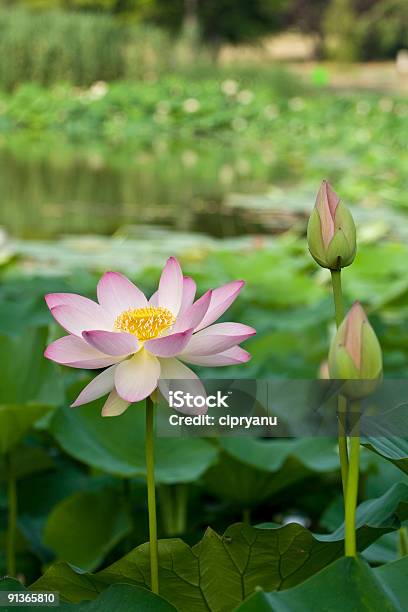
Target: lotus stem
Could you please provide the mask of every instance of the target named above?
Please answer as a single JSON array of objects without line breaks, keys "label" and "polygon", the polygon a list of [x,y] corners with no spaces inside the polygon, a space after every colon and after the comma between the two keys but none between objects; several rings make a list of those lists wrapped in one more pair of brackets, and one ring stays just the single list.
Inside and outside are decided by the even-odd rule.
[{"label": "lotus stem", "polygon": [[11,452],[6,456],[7,472],[7,489],[8,511],[8,520],[6,540],[6,566],[7,576],[16,577],[16,564],[15,545],[17,525],[17,495],[15,471],[13,458]]},{"label": "lotus stem", "polygon": [[360,408],[358,402],[354,402],[352,413],[353,418],[352,429],[352,434],[350,438],[350,452],[345,505],[345,555],[351,557],[356,557],[356,512],[358,496],[359,467],[360,457],[360,447],[359,424],[358,420]]},{"label": "lotus stem", "polygon": [[341,277],[341,269],[337,270],[331,270],[331,277],[333,294],[335,310],[335,317],[336,323],[337,329],[344,318],[345,312],[343,299]]},{"label": "lotus stem", "polygon": [[180,534],[185,532],[186,529],[187,515],[188,487],[185,483],[179,483],[176,487],[176,533]]},{"label": "lotus stem", "polygon": [[[338,442],[341,474],[344,502],[345,503],[347,487],[348,467],[349,462],[348,457],[347,441],[342,420],[345,421],[347,406],[346,398],[339,396],[338,401],[338,412],[340,416],[339,425]],[[332,289],[333,293],[335,312],[336,327],[338,328],[344,318],[344,305],[341,281],[341,269],[337,270],[331,270]]]},{"label": "lotus stem", "polygon": [[146,469],[147,481],[148,503],[149,531],[149,547],[150,559],[151,581],[151,589],[153,593],[158,594],[159,590],[158,561],[157,521],[156,510],[155,476],[154,471],[154,404],[151,398],[147,396],[146,401],[146,438],[145,442],[146,448]]},{"label": "lotus stem", "polygon": [[187,483],[179,483],[172,485],[162,485],[158,488],[159,506],[161,513],[161,522],[166,536],[171,537],[182,534],[186,531],[187,508],[188,494]]},{"label": "lotus stem", "polygon": [[402,525],[398,531],[398,553],[400,558],[405,557],[408,553],[408,535],[406,527],[403,526]]}]

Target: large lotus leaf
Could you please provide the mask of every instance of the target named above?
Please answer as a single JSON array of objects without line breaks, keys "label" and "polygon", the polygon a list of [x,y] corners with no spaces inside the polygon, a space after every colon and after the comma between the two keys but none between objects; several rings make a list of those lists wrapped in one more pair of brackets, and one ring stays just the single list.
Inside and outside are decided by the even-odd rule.
[{"label": "large lotus leaf", "polygon": [[[385,494],[378,498],[366,501],[360,504],[357,509],[356,520],[356,525],[358,532],[358,538],[359,546],[361,550],[365,548],[383,534],[400,527],[402,521],[408,519],[408,485],[403,483],[397,483],[390,488]],[[331,534],[316,536],[322,541],[330,542],[344,538],[344,523]]]},{"label": "large lotus leaf", "polygon": [[93,491],[81,491],[66,498],[53,508],[45,525],[44,532],[44,544],[54,552],[58,559],[62,559],[84,570],[93,570],[102,562],[108,552],[127,534],[131,531],[132,525],[125,503],[117,489],[112,487],[107,487],[102,489]]},{"label": "large lotus leaf", "polygon": [[328,438],[308,438],[297,440],[262,439],[248,438],[231,438],[221,438],[219,442],[222,452],[218,464],[210,468],[205,475],[205,482],[210,491],[223,499],[227,499],[246,507],[250,507],[278,492],[314,474],[323,474],[339,472],[339,460],[336,440]]},{"label": "large lotus leaf", "polygon": [[[369,499],[374,499],[382,496],[389,491],[393,484],[402,483],[408,485],[408,475],[403,473],[394,465],[390,462],[386,461],[380,456],[365,449],[361,449],[371,457],[370,462],[370,468],[365,476],[361,475],[361,479],[363,480],[365,497]],[[330,532],[336,530],[342,523],[344,516],[344,505],[343,496],[339,494],[326,508],[319,518],[319,526]]]},{"label": "large lotus leaf", "polygon": [[[88,489],[93,477],[81,468],[83,467],[67,459],[62,461],[59,457],[53,469],[47,471],[42,473],[33,474],[28,478],[22,479],[18,484],[19,512],[20,518],[25,515],[38,517],[43,516],[48,516],[54,506],[59,503],[65,498],[77,492]],[[41,491],[41,495],[38,495],[38,491]]]},{"label": "large lotus leaf", "polygon": [[23,334],[16,336],[0,335],[0,361],[2,369],[0,380],[0,453],[6,453],[21,440],[36,421],[42,417],[54,406],[60,403],[64,396],[61,382],[55,378],[55,365],[44,359],[43,353],[46,342],[47,334],[47,328],[27,329]]},{"label": "large lotus leaf", "polygon": [[43,354],[48,333],[46,328],[32,328],[16,336],[0,335],[0,360],[1,366],[0,389],[0,453],[6,453],[22,439],[33,425],[37,421],[49,411],[51,407],[60,403],[63,399],[62,381],[55,377],[55,366],[44,358]]},{"label": "large lotus leaf", "polygon": [[[225,249],[210,254],[206,261],[206,279],[213,287],[222,282],[224,278],[242,278],[251,279],[252,287],[273,287],[273,291],[268,292],[262,291],[255,299],[269,305],[285,307],[300,304],[306,304],[317,301],[323,294],[322,288],[308,279],[300,269],[299,258],[287,256],[296,252],[296,245],[280,239],[270,245],[268,250],[249,250],[244,257],[237,257],[236,252]],[[194,276],[202,274],[202,266],[197,264],[195,266],[189,265]]]},{"label": "large lotus leaf", "polygon": [[207,489],[222,500],[226,500],[246,508],[254,506],[278,492],[305,478],[310,473],[295,459],[289,456],[281,470],[273,473],[255,468],[250,465],[238,461],[228,454],[222,453],[218,463],[210,468],[204,476],[204,483]]},{"label": "large lotus leaf", "polygon": [[389,243],[378,245],[365,245],[364,249],[359,250],[358,256],[353,265],[347,271],[347,288],[351,295],[358,295],[363,302],[369,302],[376,309],[397,299],[407,291],[407,281],[404,268],[406,248],[405,244]]},{"label": "large lotus leaf", "polygon": [[[24,592],[26,590],[24,586],[17,580],[13,578],[8,577],[0,578],[0,592],[5,591],[7,592],[12,591],[20,591]],[[19,608],[16,606],[9,606],[5,605],[1,607],[2,612],[16,612]],[[40,608],[36,607],[38,608],[33,608],[38,610]]]},{"label": "large lotus leaf", "polygon": [[[19,529],[23,534],[31,549],[44,562],[51,562],[54,558],[53,552],[44,546],[43,537],[44,526],[52,510],[63,500],[74,494],[94,486],[94,479],[76,464],[72,463],[68,460],[56,462],[54,469],[45,472],[34,474],[19,481],[18,486],[18,500],[19,512],[18,523]],[[40,490],[42,495],[37,495]]]},{"label": "large lotus leaf", "polygon": [[83,602],[80,604],[65,604],[60,607],[65,612],[134,612],[138,611],[142,612],[177,612],[176,608],[164,599],[154,594],[147,589],[132,585],[124,584],[116,584],[111,586],[103,592],[93,601]]},{"label": "large lotus leaf", "polygon": [[408,439],[396,437],[377,437],[375,438],[367,438],[365,441],[365,446],[391,462],[408,475]]},{"label": "large lotus leaf", "polygon": [[[313,538],[312,534],[299,525],[292,524],[276,530],[257,529],[241,524],[231,526],[222,537],[209,528],[200,543],[192,548],[179,539],[161,540],[159,545],[160,583],[160,593],[181,612],[200,612],[205,610],[230,611],[259,586],[267,590],[272,590],[298,583],[340,556],[342,552],[342,543],[331,544],[321,544]],[[94,598],[98,592],[110,584],[123,582],[149,587],[150,579],[148,544],[143,544],[106,569],[96,574],[79,574],[71,566],[61,563],[52,566],[31,588],[38,590],[58,590],[65,599],[75,602],[87,598]]]},{"label": "large lotus leaf", "polygon": [[[98,595],[94,601],[84,601],[78,604],[62,603],[57,607],[64,612],[134,612],[138,610],[145,612],[176,612],[176,608],[161,597],[154,594],[147,589],[132,585],[124,584],[116,584],[111,586]],[[7,578],[0,581],[0,591],[17,591],[30,593],[18,580]],[[7,612],[14,612],[20,609],[26,609],[15,605],[2,607],[2,611]],[[44,610],[44,605],[40,606],[30,605],[30,610]]]},{"label": "large lotus leaf", "polygon": [[220,440],[221,447],[229,454],[239,460],[261,470],[272,472],[279,471],[290,457],[294,458],[310,472],[326,472],[339,470],[339,460],[336,440],[328,438],[308,438],[288,440],[245,438],[224,438]]},{"label": "large lotus leaf", "polygon": [[14,447],[27,433],[34,423],[49,412],[51,409],[50,405],[38,404],[0,404],[0,454],[4,454]]},{"label": "large lotus leaf", "polygon": [[[267,591],[279,590],[295,586],[319,571],[342,555],[344,544],[340,530],[330,535],[316,535],[296,523],[277,528],[257,528],[242,524],[235,524],[228,528],[222,537],[209,528],[200,542],[191,548],[180,539],[161,540],[159,547],[159,554],[161,594],[181,612],[198,612],[212,610],[216,612],[229,612],[259,587]],[[125,582],[149,587],[150,579],[148,544],[143,544],[107,568],[95,574],[77,573],[71,566],[61,563],[53,565],[31,588],[38,590],[58,590],[65,599],[74,602],[85,598],[93,599],[99,591],[113,583]],[[357,520],[359,550],[363,549],[384,533],[400,526],[399,520],[408,516],[408,486],[396,485],[386,496],[366,503],[360,507]]]},{"label": "large lotus leaf", "polygon": [[51,322],[51,316],[43,298],[45,294],[52,292],[72,291],[72,287],[64,279],[53,276],[41,276],[37,277],[16,275],[4,279],[0,288],[0,333],[8,335],[13,334],[17,335],[31,327],[45,327]]},{"label": "large lotus leaf", "polygon": [[405,612],[408,593],[408,557],[375,569],[370,568],[361,558],[345,558],[340,559],[296,587],[287,590],[274,593],[259,592],[251,596],[237,608],[235,612],[316,612],[343,612],[347,610],[362,612],[372,612],[376,610],[386,612]]},{"label": "large lotus leaf", "polygon": [[[15,452],[13,454],[14,469],[17,479],[32,477],[40,473],[51,470],[55,468],[55,463],[54,459],[48,451],[43,447],[31,445],[23,443],[15,448]],[[0,481],[4,473],[0,472]]]},{"label": "large lotus leaf", "polygon": [[[96,402],[75,409],[67,408],[61,409],[56,412],[50,425],[50,430],[63,449],[73,457],[93,467],[98,468],[108,473],[122,477],[142,476],[146,474],[145,459],[145,411],[143,402],[130,406],[122,416],[113,418],[104,418],[100,416],[101,402]],[[215,460],[217,456],[217,450],[214,445],[198,438],[156,438],[155,458],[156,482],[170,484],[180,482],[191,482],[200,477]]]},{"label": "large lotus leaf", "polygon": [[1,579],[0,580],[0,590],[3,591],[24,591],[25,587],[17,580],[13,578],[9,577],[5,577]]},{"label": "large lotus leaf", "polygon": [[28,328],[24,333],[17,336],[0,335],[0,361],[2,368],[0,380],[0,404],[21,404],[34,403],[54,406],[60,404],[64,399],[61,376],[56,376],[57,366],[44,358],[43,353],[47,342],[48,328]]},{"label": "large lotus leaf", "polygon": [[364,551],[362,555],[364,559],[373,565],[379,565],[395,561],[399,555],[399,546],[398,542],[399,532],[395,531],[386,534],[377,540],[366,549]]}]

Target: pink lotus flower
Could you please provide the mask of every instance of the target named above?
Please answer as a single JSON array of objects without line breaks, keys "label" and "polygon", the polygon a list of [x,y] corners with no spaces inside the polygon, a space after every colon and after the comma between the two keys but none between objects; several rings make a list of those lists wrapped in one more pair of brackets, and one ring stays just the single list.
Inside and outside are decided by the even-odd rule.
[{"label": "pink lotus flower", "polygon": [[206,293],[195,301],[196,285],[192,279],[184,276],[176,258],[170,256],[162,272],[158,289],[148,301],[141,290],[122,274],[114,272],[106,272],[99,281],[97,288],[98,303],[77,294],[65,293],[48,294],[45,299],[54,318],[69,334],[50,344],[44,353],[47,358],[70,367],[92,369],[106,368],[85,387],[72,405],[74,407],[90,402],[109,393],[102,410],[102,416],[114,416],[122,414],[130,404],[145,399],[160,385],[160,381],[169,379],[198,380],[197,375],[182,362],[214,367],[243,363],[250,359],[250,354],[238,345],[257,332],[253,328],[239,323],[214,323],[230,306],[244,285],[244,281],[234,281]]}]

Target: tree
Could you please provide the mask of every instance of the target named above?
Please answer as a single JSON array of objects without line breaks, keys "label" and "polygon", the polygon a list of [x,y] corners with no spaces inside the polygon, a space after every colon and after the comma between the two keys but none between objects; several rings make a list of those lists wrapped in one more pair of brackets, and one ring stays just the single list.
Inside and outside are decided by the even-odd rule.
[{"label": "tree", "polygon": [[201,40],[214,45],[218,45],[223,42],[235,43],[252,41],[261,36],[276,30],[282,23],[283,9],[287,4],[286,0],[213,0],[154,0],[144,12],[145,18],[155,24],[164,26],[176,33],[182,32],[189,25],[193,24],[197,26],[200,33]]}]

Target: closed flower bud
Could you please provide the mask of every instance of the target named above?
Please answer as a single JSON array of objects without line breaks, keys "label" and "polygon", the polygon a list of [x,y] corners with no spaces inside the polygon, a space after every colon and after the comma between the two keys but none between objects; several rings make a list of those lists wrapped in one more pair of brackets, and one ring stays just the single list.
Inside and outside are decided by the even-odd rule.
[{"label": "closed flower bud", "polygon": [[323,181],[316,198],[316,203],[309,220],[307,231],[308,244],[310,253],[317,263],[323,267],[336,270],[349,266],[354,260],[356,252],[356,231],[352,216],[348,209],[341,201],[327,181]]},{"label": "closed flower bud", "polygon": [[331,344],[329,354],[329,370],[331,379],[373,380],[375,384],[350,385],[349,394],[361,397],[371,392],[382,375],[382,351],[376,335],[368,320],[364,311],[359,302],[355,302],[340,326]]},{"label": "closed flower bud", "polygon": [[320,365],[318,374],[318,378],[322,380],[329,380],[330,378],[329,369],[329,365],[327,360],[324,360]]}]

